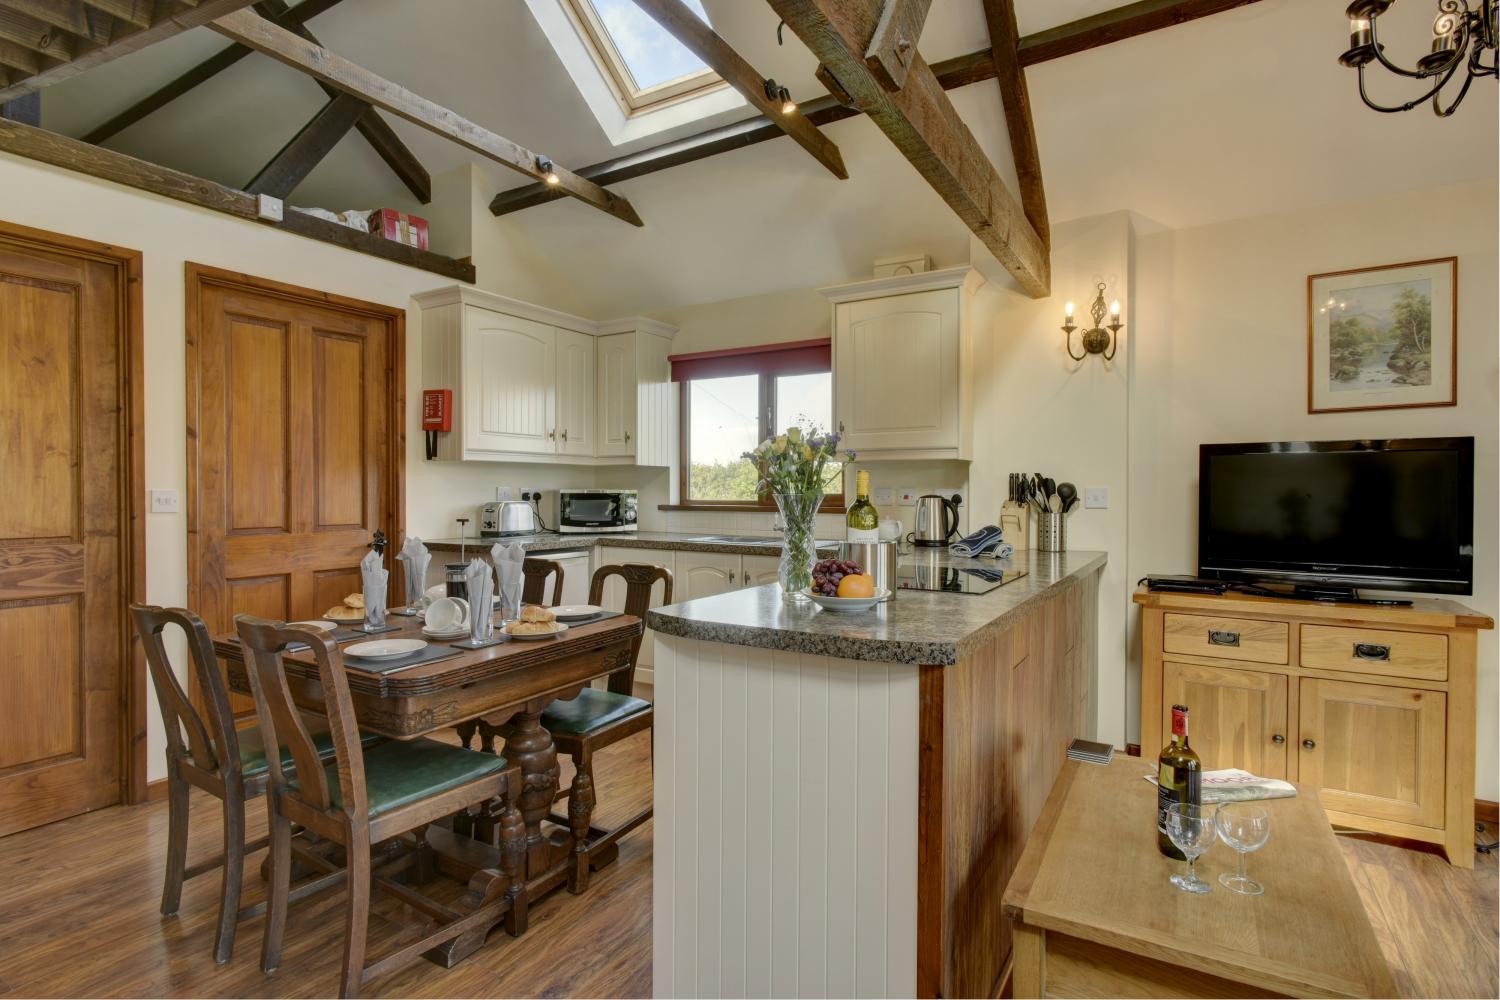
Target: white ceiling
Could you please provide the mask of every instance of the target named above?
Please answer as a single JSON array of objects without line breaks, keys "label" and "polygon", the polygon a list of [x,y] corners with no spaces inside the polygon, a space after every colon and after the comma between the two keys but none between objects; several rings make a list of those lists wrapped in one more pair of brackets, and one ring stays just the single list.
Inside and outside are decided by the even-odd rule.
[{"label": "white ceiling", "polygon": [[[1127,207],[1176,228],[1496,174],[1496,85],[1480,80],[1455,118],[1441,122],[1426,110],[1381,116],[1359,104],[1353,74],[1335,61],[1348,39],[1342,0],[1264,0],[1240,9],[1032,67],[1027,72],[1051,218],[1059,221]],[[838,182],[791,141],[777,140],[619,184],[648,224],[639,230],[569,200],[527,209],[493,223],[581,279],[580,301],[597,316],[658,309],[846,279],[866,272],[875,256],[916,249],[949,263],[966,258],[969,234],[870,121],[855,118],[828,127],[849,168],[850,181]],[[528,147],[577,168],[626,151],[610,145],[522,0],[348,0],[309,24],[329,48]],[[112,148],[230,184],[243,185],[327,99],[311,80],[254,54],[110,141]],[[78,136],[227,43],[207,29],[199,29],[48,89],[42,101],[45,127]],[[714,25],[751,63],[805,99],[823,93],[812,74],[817,63],[791,31],[778,49],[775,14],[759,0],[704,0]],[[295,192],[292,202],[337,208],[406,204],[391,173],[352,132]],[[979,0],[942,0],[934,5],[920,45],[929,63],[984,48],[988,41]],[[997,85],[987,82],[950,93],[962,116],[1015,190]],[[1428,4],[1397,5],[1382,23],[1388,50],[1411,61],[1430,37]],[[1119,5],[1125,0],[1018,0],[1023,35]],[[391,123],[434,176],[473,159],[473,155],[402,120]],[[496,189],[527,181],[492,165]]]}]

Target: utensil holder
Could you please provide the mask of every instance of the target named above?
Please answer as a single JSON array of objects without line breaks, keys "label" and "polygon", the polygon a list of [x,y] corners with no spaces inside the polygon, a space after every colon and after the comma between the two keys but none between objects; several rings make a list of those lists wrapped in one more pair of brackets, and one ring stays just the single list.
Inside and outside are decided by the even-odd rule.
[{"label": "utensil holder", "polygon": [[1066,552],[1066,515],[1060,512],[1038,512],[1036,516],[1037,534],[1037,550],[1045,552]]}]

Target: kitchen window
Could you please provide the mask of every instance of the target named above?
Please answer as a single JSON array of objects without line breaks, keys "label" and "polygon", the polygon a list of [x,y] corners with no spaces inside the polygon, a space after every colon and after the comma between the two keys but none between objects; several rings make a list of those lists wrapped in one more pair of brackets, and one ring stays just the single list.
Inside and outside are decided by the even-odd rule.
[{"label": "kitchen window", "polygon": [[[678,509],[747,510],[775,510],[774,498],[757,492],[758,470],[741,456],[762,441],[794,425],[828,430],[833,428],[831,349],[827,339],[750,348],[672,356],[672,378],[680,384],[680,472]],[[835,474],[822,510],[843,511],[844,503],[841,474]]]}]

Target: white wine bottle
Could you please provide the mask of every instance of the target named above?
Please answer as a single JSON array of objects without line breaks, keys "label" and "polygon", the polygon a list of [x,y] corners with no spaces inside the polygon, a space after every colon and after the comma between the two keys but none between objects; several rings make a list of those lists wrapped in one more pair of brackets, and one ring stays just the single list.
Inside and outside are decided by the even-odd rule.
[{"label": "white wine bottle", "polygon": [[869,499],[869,473],[862,470],[856,474],[856,502],[847,510],[847,542],[879,542],[879,519],[878,512]]},{"label": "white wine bottle", "polygon": [[1172,735],[1170,743],[1159,754],[1157,819],[1158,845],[1161,853],[1177,860],[1186,860],[1185,855],[1173,844],[1167,831],[1167,814],[1179,803],[1201,804],[1201,789],[1202,769],[1199,757],[1188,744],[1188,708],[1183,705],[1172,705]]}]

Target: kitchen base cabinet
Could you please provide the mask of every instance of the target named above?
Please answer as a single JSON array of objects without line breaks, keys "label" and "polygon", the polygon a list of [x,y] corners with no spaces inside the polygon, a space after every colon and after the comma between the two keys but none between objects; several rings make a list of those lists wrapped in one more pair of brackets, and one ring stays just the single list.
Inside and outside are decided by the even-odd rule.
[{"label": "kitchen base cabinet", "polygon": [[681,551],[676,553],[674,576],[674,604],[740,589],[744,586],[741,562],[743,557],[737,554]]},{"label": "kitchen base cabinet", "polygon": [[1191,740],[1207,769],[1240,768],[1268,777],[1283,777],[1316,792],[1328,818],[1335,824],[1441,845],[1454,866],[1473,867],[1476,630],[1494,628],[1492,619],[1449,600],[1422,599],[1409,608],[1327,604],[1247,596],[1152,593],[1142,588],[1133,597],[1142,608],[1141,732],[1146,754],[1168,741],[1170,706],[1184,703],[1191,711]]},{"label": "kitchen base cabinet", "polygon": [[[598,566],[635,563],[660,567],[674,573],[674,602],[682,599],[677,590],[678,585],[675,576],[673,551],[620,546],[601,545],[597,551]],[[654,684],[655,643],[654,633],[648,628],[644,634],[637,659],[636,683]],[[616,576],[606,581],[602,605],[610,610],[623,610],[626,586],[623,580]],[[653,588],[652,607],[661,606],[661,586]]]},{"label": "kitchen base cabinet", "polygon": [[758,556],[746,555],[741,557],[741,578],[745,587],[750,587],[778,583],[780,556]]}]

